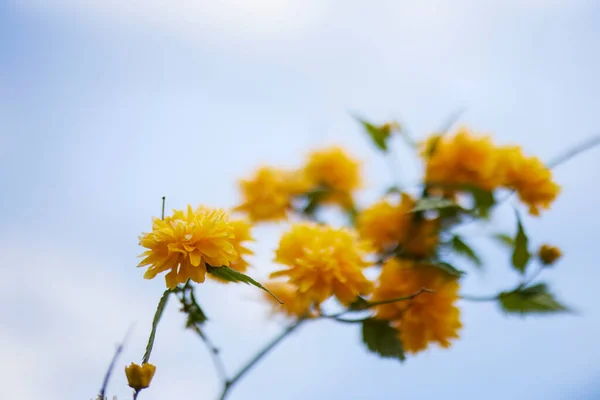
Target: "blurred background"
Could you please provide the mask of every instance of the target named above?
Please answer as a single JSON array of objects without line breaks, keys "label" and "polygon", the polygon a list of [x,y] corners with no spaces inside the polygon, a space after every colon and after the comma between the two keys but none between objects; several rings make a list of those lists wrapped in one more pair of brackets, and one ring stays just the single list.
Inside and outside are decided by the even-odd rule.
[{"label": "blurred background", "polygon": [[[392,180],[388,165],[377,153],[350,114],[358,114],[376,122],[399,118],[417,139],[440,127],[452,112],[465,107],[460,121],[505,143],[522,143],[526,151],[547,160],[600,131],[600,47],[600,3],[580,0],[426,1],[200,0],[7,0],[0,2],[0,264],[2,271],[0,282],[0,399],[88,399],[96,395],[116,345],[133,322],[133,330],[107,393],[121,400],[132,397],[123,372],[124,365],[141,359],[155,306],[164,288],[163,277],[147,282],[137,264],[139,233],[151,229],[151,217],[160,215],[160,198],[167,196],[167,211],[190,203],[231,208],[238,200],[236,179],[249,175],[259,164],[298,166],[309,149],[339,142],[364,161],[368,186],[360,196],[361,205],[373,201]],[[431,349],[402,364],[367,353],[360,341],[359,327],[323,322],[308,324],[288,339],[233,390],[230,399],[464,399],[600,399],[600,313],[597,296],[598,268],[597,251],[599,152],[592,149],[555,170],[564,191],[550,212],[525,221],[533,243],[550,242],[561,247],[566,255],[556,269],[543,276],[560,299],[577,310],[577,315],[519,318],[503,316],[495,304],[462,302],[463,336],[448,350]],[[196,290],[210,320],[207,327],[232,373],[281,329],[281,321],[271,320],[256,288],[210,282]],[[183,329],[184,317],[172,301],[159,328],[152,361],[158,368],[151,388],[140,395],[140,399],[215,398],[220,386],[206,349],[194,334]],[[465,293],[486,294],[514,286],[518,278],[510,270],[506,253],[484,240],[473,241],[488,265],[484,272],[471,271],[462,288]],[[253,276],[264,280],[271,268],[272,251],[284,226],[257,227]],[[406,183],[418,179],[419,163],[397,142],[397,173]],[[514,231],[513,211],[499,210],[491,231]]]}]

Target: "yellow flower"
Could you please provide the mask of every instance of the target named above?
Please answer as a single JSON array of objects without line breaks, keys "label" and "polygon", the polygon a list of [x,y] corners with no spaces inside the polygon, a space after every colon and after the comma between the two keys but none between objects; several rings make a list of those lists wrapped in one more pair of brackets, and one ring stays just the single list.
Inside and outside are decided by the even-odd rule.
[{"label": "yellow flower", "polygon": [[167,217],[163,220],[154,218],[152,232],[141,234],[140,239],[140,245],[148,249],[140,256],[144,258],[137,267],[150,265],[143,278],[152,279],[159,273],[170,270],[165,276],[167,288],[173,288],[180,283],[185,283],[189,278],[198,283],[205,282],[206,264],[216,267],[227,266],[238,260],[238,253],[236,252],[234,226],[230,223],[228,215],[222,210],[199,207],[195,210],[188,206],[187,213],[181,210],[174,210],[173,216]]},{"label": "yellow flower", "polygon": [[536,157],[526,157],[520,147],[509,146],[499,149],[499,168],[504,174],[504,186],[517,191],[520,199],[524,204],[528,205],[530,214],[537,216],[540,214],[539,208],[548,209],[560,192],[560,186],[553,181],[551,170],[544,165],[543,162]]},{"label": "yellow flower", "polygon": [[[254,241],[254,240],[251,234],[251,224],[244,220],[231,220],[230,223],[233,229],[234,237],[232,241],[233,246],[238,255],[238,258],[230,263],[229,267],[237,271],[244,273],[247,271],[249,264],[244,256],[253,255],[253,251],[246,247],[246,242]],[[208,276],[222,283],[228,283],[231,281],[227,281],[212,274]]]},{"label": "yellow flower", "polygon": [[410,353],[416,353],[426,349],[430,343],[435,342],[446,348],[450,346],[450,339],[458,338],[458,331],[462,325],[459,318],[460,313],[455,304],[459,297],[458,292],[459,286],[456,278],[433,266],[424,264],[419,264],[410,260],[393,258],[384,265],[376,287],[374,291],[372,301],[388,300],[413,294],[417,292],[422,288],[433,290],[433,293],[423,293],[410,300],[391,303],[376,307],[377,317],[393,321],[392,325],[399,331],[399,337],[403,344],[405,350]]},{"label": "yellow flower", "polygon": [[[425,181],[429,183],[445,185],[473,185],[485,190],[493,190],[501,183],[496,168],[496,150],[489,136],[476,137],[467,128],[460,128],[454,136],[435,136],[426,141],[422,155],[427,159]],[[435,143],[435,150],[431,156],[427,157],[433,143]]]},{"label": "yellow flower", "polygon": [[281,304],[274,299],[269,293],[263,292],[265,299],[272,305],[275,312],[280,312],[290,317],[296,318],[303,317],[307,317],[311,316],[310,309],[312,302],[307,293],[300,293],[297,287],[290,283],[273,281],[265,284],[265,287],[270,290],[273,294],[283,302],[283,304]]},{"label": "yellow flower", "polygon": [[342,228],[338,229],[329,226],[310,223],[294,224],[291,230],[283,235],[276,251],[276,262],[286,265],[289,268],[271,273],[271,277],[288,276],[289,283],[297,286],[300,293],[306,294],[315,302],[319,304],[333,295],[344,304],[350,304],[358,295],[368,293],[371,289],[371,282],[363,275],[363,268],[371,264],[363,259],[368,250],[366,243],[360,241],[354,231]]},{"label": "yellow flower", "polygon": [[302,171],[287,171],[269,167],[261,167],[250,180],[240,180],[240,185],[243,201],[235,210],[243,212],[247,214],[251,221],[255,222],[262,221],[274,221],[286,219],[292,207],[293,196],[307,192],[311,188]]},{"label": "yellow flower", "polygon": [[323,186],[331,190],[334,194],[331,198],[325,200],[334,201],[339,200],[336,195],[347,201],[347,196],[361,186],[360,163],[349,155],[341,147],[331,147],[324,149],[315,151],[310,154],[304,170],[307,178],[311,182],[316,186]]},{"label": "yellow flower", "polygon": [[414,214],[409,211],[415,206],[415,202],[409,195],[402,193],[400,204],[394,204],[385,198],[359,213],[357,220],[357,229],[362,238],[370,242],[380,252],[394,250],[397,245],[403,246],[403,255],[418,257],[426,257],[433,251],[438,244],[439,238],[439,220],[429,220],[423,219],[418,221],[414,220]]},{"label": "yellow flower", "polygon": [[541,262],[545,265],[552,265],[562,256],[562,252],[558,247],[549,245],[544,243],[538,250],[538,256]]},{"label": "yellow flower", "polygon": [[124,369],[128,380],[128,385],[136,391],[136,392],[146,388],[148,388],[155,373],[156,368],[153,364],[146,363],[140,366],[139,364],[132,363]]}]

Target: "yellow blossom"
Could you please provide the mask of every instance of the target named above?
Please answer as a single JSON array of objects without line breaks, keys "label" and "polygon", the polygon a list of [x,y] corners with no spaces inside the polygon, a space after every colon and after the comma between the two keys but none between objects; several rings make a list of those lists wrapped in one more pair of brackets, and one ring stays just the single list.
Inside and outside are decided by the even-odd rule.
[{"label": "yellow blossom", "polygon": [[415,220],[414,214],[409,212],[415,205],[415,201],[408,195],[403,193],[399,203],[394,203],[387,199],[381,200],[358,214],[357,221],[357,228],[362,238],[369,241],[380,252],[392,250],[398,246],[402,246],[404,255],[418,257],[424,257],[430,254],[437,245],[439,240],[439,220],[429,220],[425,219]]},{"label": "yellow blossom", "polygon": [[[244,274],[247,271],[249,264],[245,256],[254,255],[253,251],[246,247],[246,242],[254,241],[254,240],[251,234],[251,224],[244,220],[231,220],[230,223],[233,229],[234,237],[232,241],[233,246],[238,255],[238,258],[230,263],[229,267]],[[231,281],[227,281],[212,274],[208,276],[222,283],[228,283]]]},{"label": "yellow blossom", "polygon": [[243,203],[234,210],[246,213],[252,222],[283,220],[287,218],[288,214],[292,207],[293,196],[307,192],[310,188],[310,184],[304,175],[302,171],[290,171],[282,170],[270,167],[263,167],[258,169],[252,178],[240,181],[240,188],[243,199]]},{"label": "yellow blossom", "polygon": [[282,305],[274,299],[269,293],[263,292],[263,295],[268,302],[272,304],[274,312],[281,312],[292,318],[306,317],[310,316],[310,309],[312,302],[310,296],[306,293],[299,292],[297,287],[290,283],[284,282],[271,281],[264,285],[269,290],[284,303]]},{"label": "yellow blossom", "polygon": [[270,277],[287,276],[290,283],[298,287],[299,292],[307,295],[315,302],[320,304],[328,298],[333,295],[344,304],[350,304],[358,295],[368,293],[371,289],[371,282],[363,275],[363,269],[370,264],[364,258],[368,250],[367,244],[360,241],[354,231],[343,228],[337,229],[330,226],[307,223],[293,225],[290,231],[284,234],[281,239],[276,254],[275,261],[288,267],[286,269],[274,272]]},{"label": "yellow blossom", "polygon": [[174,210],[173,216],[169,216],[162,220],[157,218],[153,220],[152,232],[141,234],[140,239],[140,245],[148,249],[140,256],[145,258],[139,263],[138,267],[149,266],[143,278],[151,279],[161,272],[170,270],[165,276],[167,288],[173,288],[180,283],[184,283],[189,279],[199,283],[204,282],[207,269],[206,264],[216,267],[229,265],[238,260],[238,253],[236,252],[234,226],[230,223],[228,215],[223,210],[199,207],[195,210],[188,206],[187,212],[180,210]]},{"label": "yellow blossom", "polygon": [[539,208],[548,209],[560,192],[560,186],[553,181],[551,170],[544,165],[543,162],[536,157],[528,157],[523,154],[521,148],[512,146],[502,147],[499,151],[499,169],[503,174],[504,186],[511,189],[516,190],[520,199],[524,204],[528,205],[530,214],[537,216],[540,214]]},{"label": "yellow blossom", "polygon": [[128,385],[136,391],[136,392],[149,387],[152,379],[155,373],[156,367],[149,363],[142,364],[141,366],[132,362],[130,365],[125,368],[125,372],[127,377]]},{"label": "yellow blossom", "polygon": [[538,256],[541,262],[545,265],[551,265],[555,263],[562,255],[561,251],[558,247],[549,245],[544,243],[538,250]]},{"label": "yellow blossom", "polygon": [[434,341],[444,347],[449,347],[451,339],[458,338],[458,331],[462,326],[459,318],[460,313],[455,304],[459,297],[458,292],[459,286],[456,278],[451,276],[440,269],[430,265],[420,264],[410,260],[393,258],[384,265],[376,287],[374,291],[372,301],[388,300],[417,293],[422,287],[433,291],[433,293],[423,293],[410,300],[391,303],[375,307],[378,318],[391,320],[393,325],[399,332],[399,337],[403,344],[405,350],[410,353],[416,353],[425,349]]},{"label": "yellow blossom", "polygon": [[[496,160],[497,156],[496,150],[489,136],[475,136],[467,128],[460,128],[453,136],[434,136],[426,142],[423,156],[427,159],[425,181],[429,183],[444,185],[472,185],[487,190],[493,190],[501,183],[496,168],[497,164]],[[429,157],[431,147],[435,142],[435,149]]]},{"label": "yellow blossom", "polygon": [[354,159],[341,148],[342,147],[332,147],[315,151],[310,154],[304,170],[307,178],[314,186],[322,186],[332,191],[331,194],[322,201],[329,202],[343,203],[342,205],[350,203],[349,198],[352,192],[360,188],[362,183],[360,168],[360,163]]}]

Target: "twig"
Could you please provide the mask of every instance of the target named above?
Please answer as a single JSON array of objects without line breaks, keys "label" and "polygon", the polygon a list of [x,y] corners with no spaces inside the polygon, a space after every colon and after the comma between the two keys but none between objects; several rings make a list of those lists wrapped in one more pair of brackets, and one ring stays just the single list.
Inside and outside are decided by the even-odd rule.
[{"label": "twig", "polygon": [[275,338],[262,350],[253,357],[238,373],[225,383],[221,394],[218,400],[225,400],[231,389],[239,380],[263,358],[271,350],[286,337],[299,327],[306,319],[299,319],[297,322],[287,328],[279,335]]},{"label": "twig", "polygon": [[517,291],[522,289],[529,285],[544,269],[543,265],[529,277],[530,278],[525,279],[514,288],[510,290],[503,291],[495,295],[483,296],[461,295],[460,298],[464,300],[478,302],[495,301],[499,299],[502,293],[508,293]]},{"label": "twig", "polygon": [[595,136],[563,153],[547,163],[547,166],[552,169],[560,165],[569,160],[575,156],[585,151],[593,148],[596,146],[600,145],[600,134]]},{"label": "twig", "polygon": [[203,341],[205,343],[208,350],[214,363],[220,378],[225,384],[229,382],[226,370],[223,362],[220,356],[219,350],[212,342],[208,337],[196,324],[191,325],[191,329],[194,330]]},{"label": "twig", "polygon": [[409,300],[413,299],[423,293],[434,293],[434,291],[423,287],[418,291],[410,295],[396,298],[392,299],[379,301],[375,302],[369,302],[365,307],[365,309],[381,305],[388,304],[401,301]]},{"label": "twig", "polygon": [[117,360],[123,349],[132,328],[132,326],[130,326],[121,344],[119,344],[111,361],[105,375],[102,386],[100,390],[99,395],[100,399],[104,400],[107,387],[113,370],[115,366]]},{"label": "twig", "polygon": [[164,220],[165,210],[165,202],[166,198],[164,195],[162,198],[162,206],[161,219]]}]

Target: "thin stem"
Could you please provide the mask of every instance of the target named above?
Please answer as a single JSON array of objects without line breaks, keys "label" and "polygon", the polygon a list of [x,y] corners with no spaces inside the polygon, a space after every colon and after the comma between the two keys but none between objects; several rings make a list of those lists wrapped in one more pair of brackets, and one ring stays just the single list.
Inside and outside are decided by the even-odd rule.
[{"label": "thin stem", "polygon": [[498,295],[490,296],[479,296],[465,295],[461,295],[460,298],[464,300],[477,302],[481,302],[494,301],[498,299]]},{"label": "thin stem", "polygon": [[351,319],[347,319],[339,317],[333,317],[335,318],[330,318],[338,322],[345,323],[361,323],[368,319],[372,318],[371,317],[367,317],[355,320]]},{"label": "thin stem", "polygon": [[410,295],[391,299],[374,302],[369,302],[365,308],[369,308],[381,305],[388,304],[401,301],[409,300],[413,299],[423,293],[434,293],[434,291],[423,287],[418,291]]},{"label": "thin stem", "polygon": [[140,391],[136,391],[138,390],[134,391],[133,400],[136,400]]},{"label": "thin stem", "polygon": [[297,322],[287,328],[279,335],[275,338],[263,349],[252,358],[239,372],[228,381],[226,381],[221,394],[218,400],[225,400],[231,389],[245,374],[249,371],[269,352],[286,337],[299,327],[306,319],[299,319]]},{"label": "thin stem", "polygon": [[164,195],[162,198],[162,206],[161,219],[164,220],[165,210],[165,202],[166,198]]},{"label": "thin stem", "polygon": [[501,292],[495,295],[485,296],[460,295],[460,298],[464,300],[479,302],[494,301],[498,300],[501,294],[504,293],[514,292],[524,288],[530,284],[544,269],[543,265],[529,277],[530,278],[525,279],[520,283],[513,289],[504,292]]},{"label": "thin stem", "polygon": [[552,169],[564,163],[572,158],[577,155],[595,147],[600,145],[600,135],[597,135],[563,153],[547,163],[547,167]]},{"label": "thin stem", "polygon": [[119,344],[111,361],[105,375],[101,389],[99,393],[100,399],[104,400],[107,387],[113,370],[117,360],[119,356],[123,350],[125,343],[126,342],[132,327],[130,326],[121,344]]},{"label": "thin stem", "polygon": [[228,383],[228,378],[226,370],[223,362],[220,356],[219,350],[212,342],[208,337],[198,326],[194,324],[190,327],[196,332],[206,345],[220,378],[224,383]]}]

